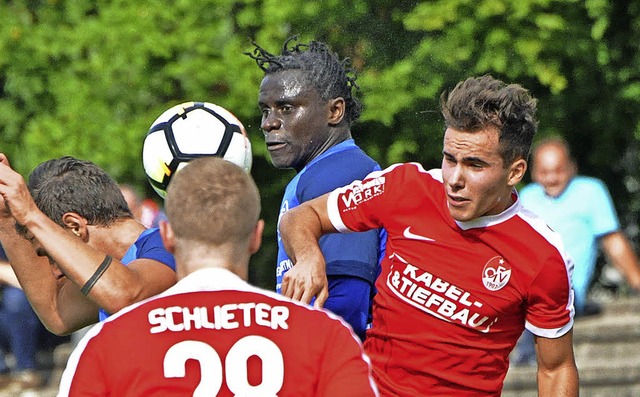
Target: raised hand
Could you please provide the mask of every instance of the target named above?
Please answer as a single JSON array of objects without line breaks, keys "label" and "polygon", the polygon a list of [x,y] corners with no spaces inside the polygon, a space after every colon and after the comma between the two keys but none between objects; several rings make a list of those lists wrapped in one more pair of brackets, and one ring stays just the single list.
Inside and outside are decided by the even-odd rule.
[{"label": "raised hand", "polygon": [[[7,206],[2,195],[0,195],[0,220],[5,219],[12,218],[11,214],[8,207]],[[10,168],[10,164],[8,159],[4,153],[0,153],[0,166],[4,165]]]},{"label": "raised hand", "polygon": [[12,216],[18,224],[26,224],[31,214],[38,211],[37,207],[30,193],[23,177],[11,168],[9,161],[5,154],[0,153],[0,218],[6,220]]}]

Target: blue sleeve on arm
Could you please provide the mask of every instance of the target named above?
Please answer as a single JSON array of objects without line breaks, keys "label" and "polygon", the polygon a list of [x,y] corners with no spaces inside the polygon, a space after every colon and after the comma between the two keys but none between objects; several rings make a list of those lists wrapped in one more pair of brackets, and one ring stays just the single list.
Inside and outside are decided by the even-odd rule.
[{"label": "blue sleeve on arm", "polygon": [[366,330],[370,321],[370,303],[372,296],[372,286],[366,281],[358,277],[340,276],[329,276],[329,297],[325,303],[324,307],[328,310],[342,317],[345,321],[351,325],[355,333],[359,336],[361,340],[365,339]]},{"label": "blue sleeve on arm", "polygon": [[[337,233],[325,235],[320,239],[319,243],[327,264],[327,276],[354,276],[359,277],[373,284],[377,275],[380,246],[380,235],[379,228],[365,232],[343,234]],[[339,152],[321,160],[304,171],[300,176],[296,189],[296,197],[300,203],[305,202],[338,188],[349,184],[356,180],[362,180],[370,173],[381,168],[376,162],[359,149],[353,149]]]},{"label": "blue sleeve on arm", "polygon": [[593,178],[591,188],[592,192],[584,197],[589,197],[589,201],[594,212],[592,219],[592,228],[597,236],[602,236],[621,229],[613,201],[605,184],[601,181]]}]

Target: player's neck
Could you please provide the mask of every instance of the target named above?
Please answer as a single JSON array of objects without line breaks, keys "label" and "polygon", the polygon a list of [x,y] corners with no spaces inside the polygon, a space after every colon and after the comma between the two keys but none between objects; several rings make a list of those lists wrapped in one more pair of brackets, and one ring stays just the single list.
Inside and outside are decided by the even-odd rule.
[{"label": "player's neck", "polygon": [[146,228],[136,220],[130,218],[118,220],[108,227],[102,226],[88,226],[89,230],[89,243],[95,248],[118,259],[122,259],[131,246],[133,245],[140,235]]},{"label": "player's neck", "polygon": [[239,266],[229,263],[216,263],[209,261],[201,261],[194,263],[188,263],[176,261],[177,279],[180,280],[191,274],[204,269],[223,269],[235,274],[242,279],[246,281],[248,280],[248,266]]}]

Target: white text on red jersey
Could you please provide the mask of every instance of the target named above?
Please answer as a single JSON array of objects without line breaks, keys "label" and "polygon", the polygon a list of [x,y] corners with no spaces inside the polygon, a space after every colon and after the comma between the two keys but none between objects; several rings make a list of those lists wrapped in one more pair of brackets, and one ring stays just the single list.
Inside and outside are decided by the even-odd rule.
[{"label": "white text on red jersey", "polygon": [[404,265],[404,269],[392,269],[387,280],[387,284],[396,295],[406,302],[417,308],[438,318],[448,322],[458,323],[471,328],[477,329],[482,332],[488,332],[491,326],[496,322],[497,318],[492,319],[473,310],[474,307],[480,308],[484,305],[478,301],[471,299],[471,294],[456,286],[408,263],[401,262],[397,265]]},{"label": "white text on red jersey", "polygon": [[272,306],[268,304],[248,302],[249,303],[233,303],[210,307],[190,307],[172,306],[164,308],[157,308],[150,311],[148,315],[148,320],[151,327],[149,332],[153,334],[167,331],[178,332],[194,329],[228,330],[243,327],[250,327],[255,325],[267,327],[275,330],[280,329],[288,329],[287,319],[289,318],[289,309],[284,306]]}]

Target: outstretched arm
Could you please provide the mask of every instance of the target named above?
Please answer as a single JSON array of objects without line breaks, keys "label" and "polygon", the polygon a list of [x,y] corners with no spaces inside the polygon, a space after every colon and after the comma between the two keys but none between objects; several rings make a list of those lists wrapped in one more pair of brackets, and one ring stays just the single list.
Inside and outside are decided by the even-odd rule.
[{"label": "outstretched arm", "polygon": [[628,283],[636,292],[640,292],[640,263],[631,243],[622,231],[616,231],[601,238],[600,242],[604,252],[614,265],[624,276]]},{"label": "outstretched arm", "polygon": [[318,243],[319,238],[324,234],[336,232],[329,218],[327,211],[327,203],[328,193],[315,199],[306,202],[285,213],[280,221],[280,233],[285,249],[295,266],[283,276],[282,294],[288,297],[308,303],[316,296],[315,307],[322,307],[328,296],[328,284],[326,274],[326,264]]},{"label": "outstretched arm", "polygon": [[545,338],[536,336],[536,347],[538,359],[538,371],[537,375],[538,385],[538,392],[540,397],[573,397],[578,396],[578,374],[573,351],[572,330],[558,338]]}]

